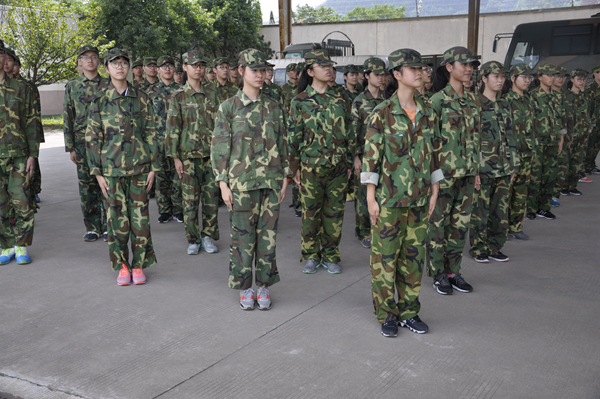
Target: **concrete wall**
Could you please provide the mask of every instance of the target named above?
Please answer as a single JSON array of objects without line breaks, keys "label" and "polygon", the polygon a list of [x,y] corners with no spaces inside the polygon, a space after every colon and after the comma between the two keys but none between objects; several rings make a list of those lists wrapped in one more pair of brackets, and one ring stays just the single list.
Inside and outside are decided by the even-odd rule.
[{"label": "concrete wall", "polygon": [[[293,43],[320,42],[328,33],[338,30],[348,35],[355,45],[357,55],[386,55],[399,48],[412,48],[424,54],[438,54],[453,46],[467,46],[467,27],[468,23],[466,14],[456,16],[445,16],[372,21],[315,24],[295,24],[292,28]],[[532,22],[587,18],[600,11],[600,5],[591,6],[499,13],[481,14],[478,48],[483,61],[496,60],[503,62],[511,39],[504,39],[499,42],[497,53],[492,53],[492,45],[495,35],[499,33],[512,33],[518,24]],[[271,44],[272,50],[279,52],[279,25],[264,25],[260,32]],[[346,39],[341,35],[334,34],[330,38]]]},{"label": "concrete wall", "polygon": [[58,115],[63,113],[64,93],[65,84],[53,84],[39,87],[41,107],[41,112],[43,116]]}]

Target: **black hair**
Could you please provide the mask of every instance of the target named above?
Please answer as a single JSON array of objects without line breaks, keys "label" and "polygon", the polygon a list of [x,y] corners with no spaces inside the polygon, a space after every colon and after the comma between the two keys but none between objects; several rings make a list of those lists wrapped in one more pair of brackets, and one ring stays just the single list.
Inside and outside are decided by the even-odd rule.
[{"label": "black hair", "polygon": [[312,85],[313,81],[313,79],[307,72],[310,68],[312,71],[312,65],[308,66],[306,66],[301,72],[300,78],[298,80],[297,90],[297,94],[298,94],[304,91],[309,86],[307,85]]},{"label": "black hair", "polygon": [[394,93],[398,90],[398,83],[396,79],[395,79],[393,75],[393,71],[398,71],[401,75],[402,73],[402,68],[403,67],[399,66],[390,71],[390,73],[392,76],[392,80],[386,87],[384,93],[384,97],[387,99],[391,98]]},{"label": "black hair", "polygon": [[433,84],[432,88],[433,92],[438,92],[444,89],[448,85],[450,78],[450,73],[447,71],[445,63],[444,65],[441,65],[435,70],[433,78]]},{"label": "black hair", "polygon": [[368,70],[363,72],[364,74],[362,85],[365,90],[368,86],[368,81],[367,76],[373,71],[369,70]]},{"label": "black hair", "polygon": [[184,71],[182,77],[182,85],[185,85],[187,82],[188,78],[187,71]]},{"label": "black hair", "polygon": [[573,86],[573,82],[569,79],[569,81],[567,83],[567,89],[571,90]]},{"label": "black hair", "polygon": [[502,95],[505,95],[511,91],[513,84],[511,77],[514,76],[516,81],[516,79],[521,75],[509,75],[505,81],[502,88]]}]

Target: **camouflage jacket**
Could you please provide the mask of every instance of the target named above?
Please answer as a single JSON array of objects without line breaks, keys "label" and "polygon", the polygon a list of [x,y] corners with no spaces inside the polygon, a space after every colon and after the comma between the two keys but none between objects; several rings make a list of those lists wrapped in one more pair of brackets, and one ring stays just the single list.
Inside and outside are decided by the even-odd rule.
[{"label": "camouflage jacket", "polygon": [[210,86],[201,86],[200,91],[196,92],[188,82],[183,87],[173,93],[169,105],[167,121],[167,133],[165,141],[167,156],[180,159],[195,158],[205,158],[210,156],[210,149],[216,114],[219,104],[216,93]]},{"label": "camouflage jacket", "polygon": [[20,76],[14,79],[26,85],[30,88],[33,100],[36,121],[38,128],[38,137],[40,138],[40,142],[43,143],[45,142],[43,127],[41,120],[41,103],[39,91],[36,85]]},{"label": "camouflage jacket", "polygon": [[310,166],[332,166],[342,163],[347,164],[349,168],[354,158],[354,150],[352,146],[355,140],[351,120],[351,110],[346,100],[340,93],[334,91],[330,86],[322,95],[309,85],[306,90],[296,96],[292,102],[288,125],[288,137],[290,148],[290,166],[294,174],[299,168],[301,163]]},{"label": "camouflage jacket", "polygon": [[589,103],[589,115],[591,123],[598,125],[600,124],[600,85],[594,80],[590,85],[586,87],[584,93],[585,93]]},{"label": "camouflage jacket", "polygon": [[463,97],[459,97],[449,83],[445,88],[432,96],[429,102],[434,111],[439,128],[442,146],[440,161],[440,165],[445,178],[473,176],[478,173],[480,158],[481,138],[480,134],[481,124],[481,107],[477,95],[465,91]]},{"label": "camouflage jacket", "polygon": [[512,130],[518,141],[518,152],[521,157],[526,156],[530,156],[535,154],[536,143],[534,123],[537,123],[532,110],[530,103],[526,98],[511,90],[503,98],[508,102],[510,109],[510,114],[512,122]]},{"label": "camouflage jacket", "polygon": [[552,98],[552,105],[554,113],[556,128],[559,132],[559,134],[563,134],[563,135],[568,133],[567,128],[567,121],[564,102],[565,94],[562,90],[560,91],[551,90]]},{"label": "camouflage jacket", "polygon": [[160,170],[152,109],[148,95],[138,87],[129,86],[125,94],[121,96],[111,83],[102,96],[96,98],[90,107],[89,120],[85,136],[87,148],[86,149],[91,175],[101,175],[111,177],[132,176]]},{"label": "camouflage jacket", "polygon": [[283,85],[282,88],[283,95],[284,99],[284,103],[283,106],[286,117],[289,115],[291,102],[296,96],[297,94],[297,84],[294,84],[289,81]]},{"label": "camouflage jacket", "polygon": [[143,91],[148,92],[148,91],[153,89],[153,86],[156,86],[161,82],[159,77],[157,75],[157,79],[155,83],[150,83],[145,77],[143,83],[140,83],[140,86]]},{"label": "camouflage jacket", "polygon": [[225,85],[221,85],[216,78],[212,85],[212,90],[216,92],[217,99],[219,102],[219,104],[225,101],[231,97],[236,95],[236,94],[239,89],[236,85],[229,80],[227,80]]},{"label": "camouflage jacket", "polygon": [[552,101],[553,101],[552,95],[547,93],[540,87],[526,93],[527,98],[531,105],[536,122],[534,124],[535,136],[538,144],[549,144],[554,143],[558,145],[558,140],[560,140],[560,133],[555,119]]},{"label": "camouflage jacket", "polygon": [[36,115],[32,92],[29,86],[14,79],[9,78],[5,73],[4,79],[0,84],[0,158],[31,157],[37,158],[39,154],[39,129],[38,125],[39,121],[36,117]]},{"label": "camouflage jacket", "polygon": [[278,102],[282,107],[283,105],[283,92],[281,88],[277,85],[273,83],[269,84],[271,85],[264,84],[262,88],[261,92],[266,95]]},{"label": "camouflage jacket", "polygon": [[172,95],[176,91],[182,87],[174,81],[168,85],[161,81],[156,85],[151,85],[147,91],[146,91],[152,103],[153,111],[155,122],[155,127],[157,136],[157,140],[164,141],[166,126],[166,122],[169,103]]},{"label": "camouflage jacket", "polygon": [[566,94],[564,103],[567,122],[567,128],[568,134],[566,139],[570,142],[574,140],[584,139],[588,137],[591,126],[591,122],[589,114],[589,102],[587,96],[581,92],[578,94],[570,90]]},{"label": "camouflage jacket", "polygon": [[247,191],[266,188],[280,190],[284,177],[292,175],[289,167],[288,146],[286,132],[285,119],[280,104],[262,93],[255,103],[245,94],[240,89],[237,94],[221,104],[217,113],[211,148],[211,159],[216,181],[228,182],[230,189],[240,191]]},{"label": "camouflage jacket", "polygon": [[418,96],[422,98],[426,101],[430,101],[432,94],[430,91],[425,90],[424,94],[421,94],[416,88],[415,90],[415,96]]},{"label": "camouflage jacket", "polygon": [[85,137],[89,112],[89,108],[91,104],[97,96],[101,96],[109,85],[109,81],[99,75],[92,79],[87,79],[84,74],[66,84],[65,88],[63,118],[64,122],[63,127],[66,152],[71,152],[75,150],[75,144],[85,144]]},{"label": "camouflage jacket", "polygon": [[492,101],[482,94],[479,94],[479,99],[481,106],[481,157],[479,172],[480,177],[490,179],[509,175],[520,171],[520,159],[517,149],[518,142],[516,137],[513,132],[510,114],[510,105],[504,99],[497,99],[497,101]]},{"label": "camouflage jacket", "polygon": [[375,107],[384,101],[383,92],[381,89],[378,97],[375,99],[369,90],[366,89],[358,95],[352,104],[351,112],[352,114],[352,121],[355,137],[355,155],[362,159],[365,151],[365,136],[367,129],[367,119]]},{"label": "camouflage jacket", "polygon": [[355,99],[362,93],[357,90],[358,85],[355,85],[355,90],[354,92],[350,92],[350,91],[346,85],[344,85],[340,87],[342,87],[342,91],[346,98],[349,103],[352,104]]},{"label": "camouflage jacket", "polygon": [[418,111],[417,111],[414,124],[401,106],[397,95],[377,105],[369,117],[361,179],[362,184],[373,184],[377,186],[376,196],[381,206],[390,207],[419,207],[427,204],[431,193],[431,185],[444,179],[443,173],[439,168],[439,160],[441,145],[438,132],[439,126],[436,122],[434,114],[426,102],[419,98],[415,98]]}]

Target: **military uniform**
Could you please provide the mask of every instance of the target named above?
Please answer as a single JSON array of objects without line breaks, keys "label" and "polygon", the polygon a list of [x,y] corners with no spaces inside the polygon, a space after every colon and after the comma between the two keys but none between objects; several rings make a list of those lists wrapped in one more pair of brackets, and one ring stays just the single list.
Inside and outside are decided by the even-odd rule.
[{"label": "military uniform", "polygon": [[[218,215],[218,188],[210,161],[210,148],[216,113],[219,103],[217,92],[208,86],[201,86],[200,91],[196,92],[188,81],[183,87],[173,93],[168,113],[167,124],[166,149],[168,157],[181,160],[183,164],[182,185],[182,204],[184,215],[184,221],[188,243],[200,245],[202,237],[209,237],[215,240],[219,240]],[[191,65],[201,62],[206,62],[202,54],[197,51],[191,51],[184,54],[184,63]],[[202,231],[199,230],[198,214],[201,200]]]},{"label": "military uniform", "polygon": [[[365,150],[365,136],[367,128],[367,119],[375,107],[379,104],[384,101],[383,91],[379,90],[379,96],[375,99],[367,87],[364,91],[357,96],[352,104],[352,120],[356,142],[355,147],[355,155],[362,163]],[[355,234],[359,241],[369,238],[371,234],[371,226],[370,217],[368,211],[366,195],[366,186],[362,184],[356,184],[355,193]],[[385,73],[385,62],[378,58],[368,58],[364,64],[364,69],[369,70],[377,74]],[[357,175],[357,180],[361,177]]]},{"label": "military uniform", "polygon": [[268,84],[265,83],[260,91],[264,94],[268,96],[277,102],[282,106],[283,106],[283,93],[282,89],[278,85],[274,83]]},{"label": "military uniform", "polygon": [[[140,85],[141,89],[146,92],[153,89],[153,86],[157,86],[160,82],[160,80],[157,75],[156,80],[153,84],[146,78],[144,78],[144,80]],[[143,67],[147,67],[149,65],[153,65],[151,64],[157,65],[158,60],[154,57],[145,57],[143,60]]]},{"label": "military uniform", "polygon": [[[297,92],[297,83],[293,83],[289,81],[282,86],[283,102],[283,108],[286,118],[289,116],[291,103],[298,93]],[[299,187],[296,182],[292,180],[292,206],[297,215],[301,212],[302,207],[300,199],[300,191]],[[286,72],[293,71],[299,74],[299,69],[303,68],[304,63],[297,64],[293,63],[287,65]]]},{"label": "military uniform", "polygon": [[[584,161],[584,167],[587,173],[591,173],[593,171],[596,173],[600,173],[595,162],[600,149],[600,86],[595,79],[585,90],[586,96],[589,102],[589,115],[592,128],[587,144],[586,154]],[[592,69],[593,74],[600,72],[600,64]]]},{"label": "military uniform", "polygon": [[[217,98],[219,104],[225,101],[236,94],[239,86],[229,80],[226,80],[226,83],[222,85],[216,78],[212,85],[212,90],[216,92]],[[217,58],[214,62],[215,67],[223,63],[229,63],[226,58]]]},{"label": "military uniform", "polygon": [[[380,323],[405,320],[415,317],[420,309],[419,296],[424,265],[428,226],[428,214],[431,186],[444,178],[439,166],[439,152],[441,148],[437,131],[438,127],[433,112],[423,99],[415,98],[417,111],[413,122],[401,105],[397,95],[377,105],[368,119],[368,129],[366,133],[364,159],[361,176],[361,184],[375,184],[377,201],[380,207],[379,219],[373,227],[371,255],[372,296],[376,316]],[[415,67],[423,65],[420,54],[414,50],[404,49],[393,52],[389,57],[391,69],[404,65]],[[398,302],[395,301],[395,289],[398,294]]]},{"label": "military uniform", "polygon": [[[100,236],[107,230],[105,217],[106,209],[102,192],[95,177],[90,174],[85,138],[89,112],[89,107],[97,96],[101,96],[108,86],[110,82],[98,74],[90,80],[84,74],[68,83],[65,88],[63,117],[64,121],[64,129],[65,151],[69,153],[74,151],[76,155],[80,199],[85,228],[87,232],[95,232]],[[80,55],[88,51],[98,51],[94,47],[84,46],[79,51]]]},{"label": "military uniform", "polygon": [[[322,94],[309,85],[306,90],[296,96],[291,105],[288,133],[290,149],[290,165],[293,172],[301,170],[302,236],[302,260],[311,260],[336,264],[340,262],[339,244],[341,237],[342,225],[345,206],[345,197],[348,180],[348,174],[355,149],[351,147],[354,137],[351,121],[351,111],[346,99],[330,87]],[[308,65],[315,63],[329,65],[333,64],[325,50],[315,50],[304,55]]]},{"label": "military uniform", "polygon": [[[119,94],[111,83],[102,96],[97,97],[90,106],[89,119],[85,136],[87,147],[88,161],[91,175],[104,177],[108,186],[108,243],[112,270],[146,268],[155,264],[156,260],[151,237],[146,181],[150,172],[156,172],[160,170],[153,114],[149,96],[138,87],[129,86],[124,93]],[[106,59],[108,63],[118,57],[130,58],[125,50],[113,49],[108,52]],[[132,262],[130,261],[128,243],[131,235]]]},{"label": "military uniform", "polygon": [[[479,93],[479,99],[481,106],[481,151],[479,173],[481,181],[481,188],[474,193],[473,206],[470,223],[470,241],[471,247],[469,252],[473,257],[495,255],[500,251],[506,242],[509,224],[508,217],[511,175],[519,171],[520,159],[517,150],[518,143],[512,129],[510,107],[506,101],[499,98],[494,101]],[[480,72],[484,77],[491,73],[504,74],[506,69],[498,62],[492,61],[482,65]]]},{"label": "military uniform", "polygon": [[[213,135],[211,151],[212,164],[217,181],[227,182],[233,197],[233,208],[230,213],[231,221],[231,235],[229,288],[245,290],[252,286],[252,263],[254,258],[256,267],[255,274],[256,286],[267,288],[280,280],[277,268],[275,248],[280,206],[280,195],[284,177],[292,175],[288,163],[288,148],[284,115],[279,103],[261,93],[257,101],[253,101],[239,89],[236,95],[222,103],[217,114]],[[259,51],[250,49],[240,53],[240,64],[252,68],[260,69],[265,67],[264,55]]]},{"label": "military uniform", "polygon": [[[553,197],[559,198],[561,194],[560,193],[566,181],[568,173],[570,156],[570,148],[566,139],[563,144],[561,152],[558,156],[557,161],[558,167],[554,186]],[[551,89],[551,93],[553,98],[553,106],[555,117],[562,129],[567,127],[567,124],[565,108],[565,92],[562,87],[561,90],[557,90]],[[567,76],[569,75],[565,67],[557,67],[558,76]]]},{"label": "military uniform", "polygon": [[[351,92],[346,83],[342,88],[344,89],[344,92],[347,97],[350,104],[352,104],[356,97],[360,94],[361,94],[361,91],[359,91],[359,84],[357,83],[354,88],[354,92]],[[355,65],[347,65],[344,70],[345,73],[357,73],[361,70]]]}]

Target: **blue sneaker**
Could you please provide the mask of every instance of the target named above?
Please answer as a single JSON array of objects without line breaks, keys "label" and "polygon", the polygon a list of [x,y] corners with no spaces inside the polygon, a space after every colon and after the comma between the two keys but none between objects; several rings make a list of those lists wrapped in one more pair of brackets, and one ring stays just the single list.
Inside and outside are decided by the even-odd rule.
[{"label": "blue sneaker", "polygon": [[21,265],[23,264],[27,264],[31,263],[32,260],[30,256],[28,255],[27,248],[22,246],[17,246],[15,247],[16,257],[16,262]]},{"label": "blue sneaker", "polygon": [[551,205],[555,207],[556,207],[560,206],[560,202],[555,198],[553,198],[551,202]]},{"label": "blue sneaker", "polygon": [[298,217],[302,217],[302,211],[300,210],[296,211],[295,212],[295,216]]},{"label": "blue sneaker", "polygon": [[11,262],[11,261],[15,256],[15,247],[7,249],[2,250],[1,254],[0,255],[0,264],[5,265]]}]

